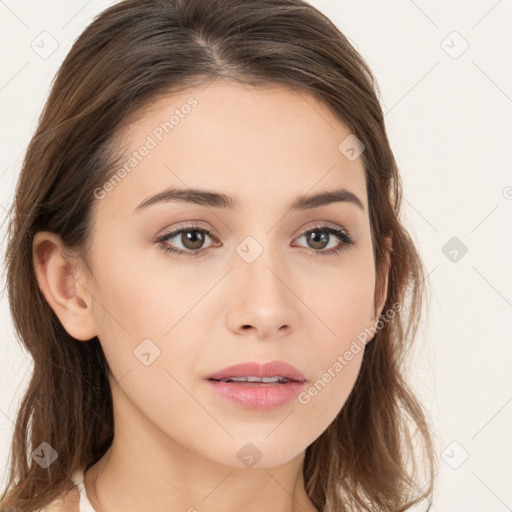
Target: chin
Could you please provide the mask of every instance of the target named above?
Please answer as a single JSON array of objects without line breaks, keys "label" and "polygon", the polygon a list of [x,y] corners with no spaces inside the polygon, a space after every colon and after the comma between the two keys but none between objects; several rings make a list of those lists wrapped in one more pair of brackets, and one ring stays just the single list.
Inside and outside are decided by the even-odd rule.
[{"label": "chin", "polygon": [[308,445],[307,441],[303,443],[298,442],[297,436],[290,432],[284,432],[282,436],[276,435],[276,431],[270,434],[277,424],[270,429],[266,428],[258,431],[253,431],[253,435],[247,433],[243,436],[236,436],[232,430],[230,431],[234,436],[227,444],[223,441],[222,445],[204,455],[219,463],[232,467],[243,469],[263,469],[281,466],[302,455]]}]

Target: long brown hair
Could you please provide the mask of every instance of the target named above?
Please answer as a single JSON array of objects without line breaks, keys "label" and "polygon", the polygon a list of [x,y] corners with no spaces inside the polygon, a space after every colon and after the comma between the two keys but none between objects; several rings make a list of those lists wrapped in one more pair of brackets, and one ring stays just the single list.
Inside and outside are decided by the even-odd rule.
[{"label": "long brown hair", "polygon": [[[304,0],[125,0],[103,11],[78,38],[60,68],[26,154],[10,214],[6,259],[8,298],[17,335],[34,360],[34,369],[16,420],[11,448],[8,484],[1,501],[2,512],[36,511],[72,487],[70,477],[74,471],[94,464],[106,451],[113,440],[113,414],[108,365],[97,337],[86,343],[78,342],[66,332],[39,289],[33,266],[32,243],[35,232],[45,230],[58,234],[66,246],[86,259],[95,197],[93,191],[113,176],[117,166],[116,137],[121,128],[156,96],[221,79],[249,85],[284,85],[309,94],[329,108],[362,142],[377,282],[382,283],[386,267],[385,236],[393,237],[385,311],[402,305],[367,344],[357,381],[345,405],[326,431],[306,449],[303,471],[307,493],[319,511],[404,511],[423,501],[430,507],[436,463],[428,420],[403,376],[404,357],[416,336],[426,288],[423,265],[412,240],[400,221],[402,185],[386,132],[377,83],[366,63],[332,21]],[[59,456],[47,469],[32,460],[31,453],[47,442]],[[424,468],[425,487],[416,478],[416,468]]]}]

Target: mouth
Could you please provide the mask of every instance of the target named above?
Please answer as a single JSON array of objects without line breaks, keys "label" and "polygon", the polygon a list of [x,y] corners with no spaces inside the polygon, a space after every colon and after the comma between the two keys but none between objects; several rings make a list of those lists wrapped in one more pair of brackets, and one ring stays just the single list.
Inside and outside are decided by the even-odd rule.
[{"label": "mouth", "polygon": [[262,385],[275,385],[284,384],[290,382],[305,382],[306,378],[298,369],[283,361],[272,361],[264,364],[257,362],[250,362],[233,365],[223,369],[207,377],[207,380],[238,383]]},{"label": "mouth", "polygon": [[228,367],[210,376],[206,379],[212,390],[218,395],[240,407],[256,410],[267,410],[281,406],[292,401],[303,388],[306,378],[301,372],[292,366],[281,361],[274,361],[266,364],[262,364],[255,362],[245,363]]},{"label": "mouth", "polygon": [[289,382],[300,382],[295,380],[280,376],[266,377],[248,376],[246,377],[232,377],[221,379],[207,379],[212,381],[230,383],[236,383],[248,385],[274,385],[285,384]]}]

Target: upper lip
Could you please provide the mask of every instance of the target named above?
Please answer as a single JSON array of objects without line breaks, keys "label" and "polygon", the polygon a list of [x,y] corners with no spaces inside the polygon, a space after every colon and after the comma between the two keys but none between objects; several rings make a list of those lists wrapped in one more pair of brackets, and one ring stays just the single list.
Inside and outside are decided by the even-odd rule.
[{"label": "upper lip", "polygon": [[292,381],[305,382],[306,378],[299,370],[287,363],[282,361],[277,360],[266,363],[252,362],[237,364],[225,368],[207,377],[208,380],[219,380],[234,377],[247,377],[251,376],[258,377],[272,377],[279,376],[284,377]]}]

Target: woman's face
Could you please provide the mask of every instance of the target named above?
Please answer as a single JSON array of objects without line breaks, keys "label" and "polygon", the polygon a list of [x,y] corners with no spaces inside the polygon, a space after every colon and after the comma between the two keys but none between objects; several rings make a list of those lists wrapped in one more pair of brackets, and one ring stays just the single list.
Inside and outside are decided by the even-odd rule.
[{"label": "woman's face", "polygon": [[[156,101],[126,130],[127,151],[116,179],[95,190],[94,221],[90,258],[95,286],[87,285],[90,313],[107,359],[117,382],[113,390],[116,410],[129,424],[154,429],[166,439],[211,460],[242,468],[258,458],[258,467],[270,467],[286,462],[304,450],[329,426],[345,403],[357,377],[363,355],[363,343],[353,344],[360,334],[374,325],[375,274],[363,162],[350,131],[310,96],[280,87],[260,88],[215,82],[206,87],[192,88]],[[286,362],[301,372],[307,381],[301,384],[227,384],[228,392],[249,397],[244,403],[226,398],[207,377],[231,365],[249,362],[264,363],[277,360]],[[297,200],[323,193],[339,194],[343,188],[348,193],[334,201],[304,203],[300,209],[292,206]],[[265,402],[265,396],[282,399],[286,385],[292,396],[285,402]],[[348,235],[353,242],[335,233],[332,228]],[[161,195],[171,189],[182,196]]]}]

